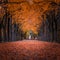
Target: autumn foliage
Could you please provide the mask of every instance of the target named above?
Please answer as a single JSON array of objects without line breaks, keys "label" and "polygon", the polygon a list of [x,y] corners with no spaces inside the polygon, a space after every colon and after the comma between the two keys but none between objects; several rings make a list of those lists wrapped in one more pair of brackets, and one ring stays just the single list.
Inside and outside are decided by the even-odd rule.
[{"label": "autumn foliage", "polygon": [[[50,0],[51,1],[47,0],[46,1],[44,0],[15,0],[11,1],[13,0],[8,0],[8,2],[12,2],[11,4],[9,3],[5,5],[5,4],[1,6],[6,6],[7,8],[7,12],[9,12],[12,16],[12,24],[17,23],[15,24],[19,24],[19,29],[20,29],[24,32],[30,31],[31,30],[36,34],[38,34],[38,32],[37,32],[39,29],[42,23],[42,21],[45,21],[46,19],[46,13],[47,13],[52,10],[56,10],[55,14],[56,12],[57,14],[57,8],[60,6],[56,5],[52,6],[51,3],[52,2],[57,3],[55,4],[59,4],[60,1],[58,0],[52,0],[54,1]],[[16,2],[16,3],[12,3],[14,2]],[[3,8],[3,10],[4,10],[4,9]],[[42,18],[42,16],[43,16],[43,17]]]}]

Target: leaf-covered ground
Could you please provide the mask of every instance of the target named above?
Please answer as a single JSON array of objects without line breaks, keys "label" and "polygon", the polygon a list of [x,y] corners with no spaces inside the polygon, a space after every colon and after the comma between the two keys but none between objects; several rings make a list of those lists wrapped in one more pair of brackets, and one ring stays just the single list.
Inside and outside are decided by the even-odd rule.
[{"label": "leaf-covered ground", "polygon": [[4,43],[0,43],[0,60],[60,60],[60,44],[56,43],[46,42],[35,40],[22,40],[24,41],[10,42]]}]

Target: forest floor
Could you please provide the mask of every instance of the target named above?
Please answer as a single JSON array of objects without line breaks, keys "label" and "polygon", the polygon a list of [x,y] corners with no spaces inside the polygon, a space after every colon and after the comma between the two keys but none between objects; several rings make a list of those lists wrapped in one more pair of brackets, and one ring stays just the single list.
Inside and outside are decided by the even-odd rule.
[{"label": "forest floor", "polygon": [[23,41],[9,42],[4,43],[0,43],[0,60],[60,60],[60,44],[58,43],[54,43],[41,41],[35,40],[23,40]]}]

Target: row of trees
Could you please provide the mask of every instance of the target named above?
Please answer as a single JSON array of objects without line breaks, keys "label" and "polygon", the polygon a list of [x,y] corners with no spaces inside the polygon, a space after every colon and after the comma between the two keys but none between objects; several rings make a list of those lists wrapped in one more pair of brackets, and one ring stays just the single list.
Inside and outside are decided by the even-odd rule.
[{"label": "row of trees", "polygon": [[[45,12],[46,17],[46,21],[43,21],[42,23],[41,30],[39,32],[39,39],[46,41],[56,42],[60,42],[60,30],[59,32],[60,28],[59,26],[60,26],[59,22],[60,24],[60,7],[59,5],[56,10],[56,7],[53,7],[58,5],[54,3],[51,4],[54,6],[51,6],[55,9],[50,8],[52,9]],[[43,19],[44,19],[44,18],[43,17]]]},{"label": "row of trees", "polygon": [[[41,26],[40,29],[39,27],[40,31],[38,31],[38,36],[37,36],[39,40],[49,41],[53,42],[51,41],[60,42],[60,30],[59,32],[60,28],[60,5],[57,10],[53,9],[49,11],[46,11],[44,14],[46,15],[46,19],[44,22],[44,15],[41,17],[43,17],[43,21]],[[4,42],[13,41],[21,40],[25,38],[26,37],[26,33],[25,35],[21,30],[20,28],[19,30],[19,24],[14,23],[13,25],[12,22],[12,14],[11,16],[9,12],[7,12],[7,8],[3,8],[5,9],[5,13],[2,19],[0,17],[1,22],[0,20],[0,42]],[[54,3],[50,3],[54,6],[56,5],[56,6],[58,5]]]}]

